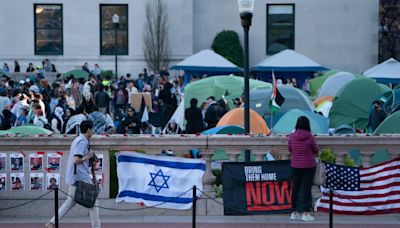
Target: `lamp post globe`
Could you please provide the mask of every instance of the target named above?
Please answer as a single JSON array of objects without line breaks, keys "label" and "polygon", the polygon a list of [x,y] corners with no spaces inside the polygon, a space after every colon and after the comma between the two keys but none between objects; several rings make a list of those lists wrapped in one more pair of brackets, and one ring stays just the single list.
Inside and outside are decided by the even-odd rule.
[{"label": "lamp post globe", "polygon": [[114,46],[115,62],[115,81],[117,81],[118,75],[118,58],[118,50],[117,35],[117,31],[119,27],[119,18],[118,14],[114,14],[112,17],[112,21],[114,26],[115,34]]},{"label": "lamp post globe", "polygon": [[244,123],[245,133],[250,133],[250,110],[249,87],[249,38],[248,40],[249,29],[251,25],[251,22],[254,9],[254,4],[255,0],[238,0],[239,11],[241,20],[241,24],[243,28],[244,32],[244,89],[244,98],[245,102],[244,111]]}]

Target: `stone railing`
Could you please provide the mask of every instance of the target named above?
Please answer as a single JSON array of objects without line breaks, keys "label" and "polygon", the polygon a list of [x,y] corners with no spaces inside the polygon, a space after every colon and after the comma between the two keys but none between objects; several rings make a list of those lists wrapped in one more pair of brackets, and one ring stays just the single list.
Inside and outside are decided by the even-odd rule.
[{"label": "stone railing", "polygon": [[[215,179],[211,171],[211,159],[213,154],[216,149],[224,149],[229,157],[229,161],[237,161],[238,157],[244,149],[250,149],[256,160],[260,161],[264,159],[266,151],[271,150],[278,154],[283,159],[289,159],[289,154],[287,148],[287,136],[250,136],[228,135],[198,136],[178,135],[174,136],[166,135],[160,135],[156,136],[152,135],[129,136],[119,135],[109,135],[105,136],[94,136],[91,141],[91,148],[98,154],[103,154],[104,158],[103,163],[103,176],[105,185],[103,191],[100,196],[102,198],[109,198],[110,192],[110,175],[109,150],[128,150],[126,151],[144,150],[148,154],[159,154],[162,149],[170,149],[178,156],[182,155],[192,149],[198,149],[207,163],[206,173],[203,179],[205,190],[212,190],[212,185]],[[19,199],[34,198],[44,193],[43,192],[31,191],[29,187],[30,182],[27,180],[31,171],[29,169],[29,154],[41,151],[46,153],[59,151],[63,151],[60,174],[61,178],[61,188],[65,187],[64,182],[65,171],[69,148],[74,137],[72,136],[41,136],[36,137],[0,137],[0,153],[19,153],[21,150],[26,155],[24,172],[26,181],[25,182],[26,187],[23,194],[19,191],[10,191],[10,172],[9,156],[7,156],[7,169],[0,172],[1,173],[7,173],[8,190],[0,192],[2,199]],[[368,166],[374,152],[379,149],[386,149],[390,154],[392,158],[398,156],[400,151],[400,135],[394,135],[392,136],[319,136],[316,138],[320,148],[330,148],[337,155],[337,163],[343,163],[344,157],[350,149],[356,148],[360,150],[362,155],[364,166]]]}]

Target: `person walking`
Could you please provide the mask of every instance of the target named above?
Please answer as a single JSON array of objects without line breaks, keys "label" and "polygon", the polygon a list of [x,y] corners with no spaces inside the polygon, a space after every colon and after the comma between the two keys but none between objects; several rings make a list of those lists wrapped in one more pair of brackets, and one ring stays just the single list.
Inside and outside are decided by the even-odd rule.
[{"label": "person walking", "polygon": [[[314,217],[310,213],[312,210],[312,200],[311,189],[316,169],[316,164],[314,156],[318,155],[318,146],[314,137],[310,131],[310,122],[308,118],[304,116],[300,116],[297,121],[295,131],[289,136],[288,143],[288,150],[291,154],[291,165],[293,174],[292,199],[292,212],[290,218],[294,220],[299,219],[306,221],[313,221]],[[302,201],[298,201],[300,198]]]},{"label": "person walking", "polygon": [[[60,220],[72,207],[74,207],[76,203],[74,200],[76,190],[75,181],[82,181],[90,184],[94,183],[89,173],[89,161],[94,155],[93,151],[90,150],[89,145],[89,141],[92,136],[93,132],[93,124],[90,120],[86,120],[81,123],[80,127],[81,133],[78,137],[76,137],[72,143],[69,154],[68,159],[66,171],[66,184],[69,185],[68,198],[61,207],[58,212]],[[93,228],[100,228],[99,210],[97,206],[99,202],[96,200],[94,207],[89,209],[89,213],[91,222]],[[46,225],[47,228],[51,228],[55,227],[55,217],[53,217]]]}]

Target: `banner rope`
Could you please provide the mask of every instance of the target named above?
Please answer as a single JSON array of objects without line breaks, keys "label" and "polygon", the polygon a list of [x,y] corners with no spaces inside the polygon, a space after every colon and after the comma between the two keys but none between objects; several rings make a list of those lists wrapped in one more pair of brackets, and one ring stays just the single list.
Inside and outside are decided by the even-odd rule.
[{"label": "banner rope", "polygon": [[[112,208],[95,205],[94,207],[96,207],[100,209],[108,210],[113,211],[136,211],[149,209],[153,208],[157,208],[157,207],[170,202],[166,201],[167,202],[164,202],[148,207],[141,208],[125,209]],[[192,188],[173,198],[175,199],[179,198],[184,195],[193,190],[192,189]],[[63,191],[59,189],[63,194],[69,197],[75,198],[74,197]]]},{"label": "banner rope", "polygon": [[[4,208],[0,208],[0,211],[5,210],[7,210],[16,208],[24,206],[30,203],[34,203],[33,202],[41,199],[52,192],[53,191],[48,191],[48,192],[42,195],[37,198],[33,199],[23,203],[9,207]],[[16,200],[14,199],[9,199],[12,200]],[[3,199],[1,200],[5,200],[7,199]]]}]

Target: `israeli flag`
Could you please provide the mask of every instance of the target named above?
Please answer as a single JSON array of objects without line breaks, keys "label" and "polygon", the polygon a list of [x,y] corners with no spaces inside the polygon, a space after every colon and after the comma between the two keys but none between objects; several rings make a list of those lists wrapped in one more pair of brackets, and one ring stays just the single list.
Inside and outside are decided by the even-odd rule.
[{"label": "israeli flag", "polygon": [[[154,155],[149,155],[133,152],[120,152],[116,154],[117,160],[117,171],[119,187],[119,192],[115,202],[144,203],[147,207],[154,206],[161,208],[165,208],[183,210],[188,209],[192,207],[192,189],[194,185],[201,190],[203,189],[202,178],[205,172],[206,165],[204,160],[173,157]],[[200,197],[201,192],[197,190],[197,197]]]}]

